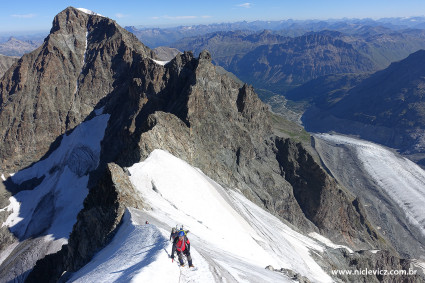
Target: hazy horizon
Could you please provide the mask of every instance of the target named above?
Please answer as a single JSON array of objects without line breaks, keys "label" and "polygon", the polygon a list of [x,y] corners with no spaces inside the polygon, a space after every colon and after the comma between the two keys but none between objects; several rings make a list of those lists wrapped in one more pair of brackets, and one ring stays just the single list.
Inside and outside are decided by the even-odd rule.
[{"label": "hazy horizon", "polygon": [[425,1],[419,0],[400,1],[396,0],[374,0],[370,1],[362,0],[353,1],[349,0],[344,1],[330,0],[303,0],[291,2],[273,0],[249,1],[219,0],[204,2],[190,0],[172,1],[168,0],[152,2],[148,1],[137,1],[123,0],[119,1],[99,0],[86,1],[82,0],[75,1],[53,0],[43,1],[42,5],[35,1],[24,0],[17,2],[10,2],[3,4],[0,13],[0,34],[36,31],[49,31],[53,20],[54,16],[69,6],[85,8],[115,20],[122,26],[171,27],[178,26],[246,21],[250,22],[255,21],[304,20],[357,19],[371,18],[375,20],[383,18],[414,17],[424,16],[425,10]]}]

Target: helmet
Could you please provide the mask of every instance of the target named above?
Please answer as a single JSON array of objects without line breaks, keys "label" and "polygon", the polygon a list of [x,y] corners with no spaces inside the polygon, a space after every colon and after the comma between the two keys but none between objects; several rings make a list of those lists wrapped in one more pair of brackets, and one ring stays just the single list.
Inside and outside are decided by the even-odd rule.
[{"label": "helmet", "polygon": [[181,236],[185,236],[185,235],[184,231],[180,231],[178,234],[179,238]]}]

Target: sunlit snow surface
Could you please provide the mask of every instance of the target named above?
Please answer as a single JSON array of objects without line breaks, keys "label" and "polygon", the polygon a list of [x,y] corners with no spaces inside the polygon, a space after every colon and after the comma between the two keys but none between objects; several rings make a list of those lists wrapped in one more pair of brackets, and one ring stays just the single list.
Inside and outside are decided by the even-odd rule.
[{"label": "sunlit snow surface", "polygon": [[153,61],[157,64],[164,66],[171,61],[163,61],[152,59],[152,61]]},{"label": "sunlit snow surface", "polygon": [[316,135],[321,139],[336,143],[348,145],[356,149],[357,155],[363,166],[366,171],[375,182],[402,208],[411,224],[417,226],[425,236],[425,171],[416,164],[405,158],[398,156],[392,152],[380,146],[373,143],[343,136],[326,134]]},{"label": "sunlit snow surface", "polygon": [[105,17],[102,15],[97,13],[85,8],[77,8],[77,10],[78,10],[89,15],[93,15]]},{"label": "sunlit snow surface", "polygon": [[[129,168],[131,181],[151,207],[150,211],[141,211],[130,209],[131,213],[126,215],[126,219],[111,244],[97,254],[93,260],[71,278],[70,282],[98,282],[102,281],[129,282],[214,282],[285,282],[292,281],[281,273],[264,269],[269,265],[279,269],[284,268],[291,269],[309,278],[315,282],[332,282],[331,278],[319,266],[309,254],[323,251],[324,246],[312,239],[295,232],[276,218],[258,207],[237,192],[224,189],[201,172],[181,160],[162,150],[154,150],[146,160]],[[191,243],[191,252],[197,271],[192,271],[186,268],[181,269],[168,257],[172,247],[168,240],[171,227],[177,224],[184,224],[185,229],[190,229],[189,236]],[[142,225],[148,219],[150,224]]]}]

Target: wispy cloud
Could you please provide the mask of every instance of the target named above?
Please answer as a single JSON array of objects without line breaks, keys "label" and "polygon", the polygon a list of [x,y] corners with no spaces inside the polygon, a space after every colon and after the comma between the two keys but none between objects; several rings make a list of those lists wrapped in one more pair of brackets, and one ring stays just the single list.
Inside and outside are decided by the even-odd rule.
[{"label": "wispy cloud", "polygon": [[237,5],[235,6],[246,8],[251,8],[252,7],[252,3],[247,3],[249,2]]},{"label": "wispy cloud", "polygon": [[174,20],[180,20],[191,19],[195,19],[199,17],[195,16],[164,16],[164,18]]},{"label": "wispy cloud", "polygon": [[18,18],[32,18],[36,17],[36,14],[14,14],[12,15],[11,16],[11,17]]},{"label": "wispy cloud", "polygon": [[151,17],[151,19],[158,20],[162,19],[173,20],[180,20],[197,19],[201,19],[209,18],[213,17],[208,15],[198,16],[170,16],[166,15],[164,16],[157,16]]},{"label": "wispy cloud", "polygon": [[121,14],[123,13],[118,13],[114,15],[118,18],[123,18],[128,17],[131,15]]}]

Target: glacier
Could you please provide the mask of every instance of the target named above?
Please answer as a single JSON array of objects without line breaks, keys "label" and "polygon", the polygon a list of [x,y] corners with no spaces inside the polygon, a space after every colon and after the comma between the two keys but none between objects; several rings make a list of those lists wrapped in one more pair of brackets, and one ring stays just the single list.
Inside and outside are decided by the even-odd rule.
[{"label": "glacier", "polygon": [[362,166],[373,181],[388,194],[388,195],[404,212],[409,222],[420,230],[423,236],[425,236],[425,171],[415,163],[406,158],[400,156],[385,147],[366,141],[345,136],[328,134],[317,134],[318,138],[334,143],[347,145],[355,149],[356,155],[359,159]]}]

